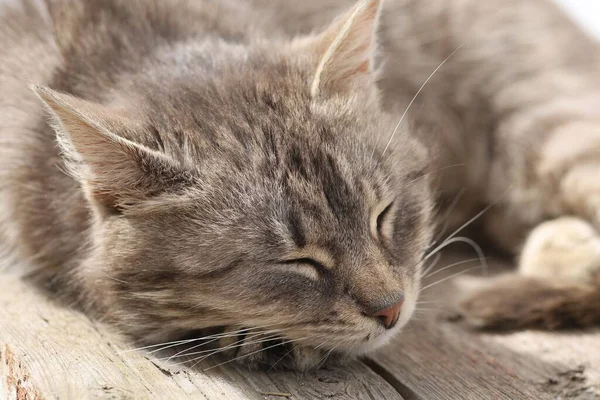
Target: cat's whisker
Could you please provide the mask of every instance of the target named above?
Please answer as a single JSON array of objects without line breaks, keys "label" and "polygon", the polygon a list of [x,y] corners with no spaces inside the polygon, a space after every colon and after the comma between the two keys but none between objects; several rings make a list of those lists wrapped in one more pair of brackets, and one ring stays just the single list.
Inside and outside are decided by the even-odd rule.
[{"label": "cat's whisker", "polygon": [[441,258],[441,252],[438,252],[435,257],[431,264],[423,271],[422,276],[423,274],[422,280],[426,275],[426,274],[434,268],[437,264]]},{"label": "cat's whisker", "polygon": [[475,267],[464,270],[441,279],[431,284],[427,285],[420,290],[419,293],[420,293],[427,289],[437,285],[451,279],[471,271],[482,268],[481,264],[480,266]]},{"label": "cat's whisker", "polygon": [[[218,364],[214,365],[203,370],[204,372],[209,370],[226,364],[235,361],[267,350],[276,347],[303,340],[309,339],[309,337],[300,338],[291,340],[283,341],[274,345],[266,347],[256,351],[234,358]],[[192,368],[202,360],[195,363],[191,368]]]},{"label": "cat's whisker", "polygon": [[248,345],[252,345],[256,344],[270,341],[279,338],[275,335],[266,337],[264,337],[257,335],[252,338],[261,338],[257,340],[252,340],[248,341],[247,339],[239,340],[229,345],[216,349],[212,348],[212,349],[203,350],[189,353],[185,352],[182,352],[183,354],[174,355],[169,357],[161,358],[157,360],[168,362],[176,358],[180,358],[203,354],[211,353],[215,354],[220,352],[237,348],[243,346]]},{"label": "cat's whisker", "polygon": [[477,254],[480,262],[483,269],[484,274],[487,274],[489,269],[488,267],[487,260],[480,246],[476,242],[469,238],[463,237],[454,237],[444,242],[433,251],[436,252],[454,243],[458,243],[458,242],[467,244],[471,246]]},{"label": "cat's whisker", "polygon": [[[437,247],[433,250],[423,259],[426,260],[430,257],[437,251],[446,246],[444,244],[446,243],[464,229],[473,223],[493,207],[500,202],[500,200],[512,186],[513,185],[509,185],[498,199],[485,207],[473,217],[463,224],[448,236],[442,243],[442,244]],[[477,245],[478,249],[480,247]]]},{"label": "cat's whisker", "polygon": [[474,258],[466,260],[465,260],[458,262],[453,263],[437,270],[430,273],[431,274],[425,274],[429,271],[425,271],[422,279],[425,279],[430,277],[438,273],[451,268],[457,266],[480,260],[480,258]]},{"label": "cat's whisker", "polygon": [[166,346],[166,347],[156,350],[149,352],[151,353],[175,346],[190,343],[198,340],[202,340],[202,338],[196,338],[192,339],[187,339],[161,343],[130,349],[124,350],[119,352],[118,354],[123,354],[150,349],[162,346]]},{"label": "cat's whisker", "polygon": [[[189,352],[197,348],[202,347],[219,340],[223,338],[239,336],[245,333],[240,333],[242,334],[238,334],[211,339],[205,342],[195,345],[190,348],[184,349],[171,356],[166,358],[167,362],[174,358],[192,355],[197,353],[191,353]],[[249,338],[253,338],[265,334],[270,334],[262,331],[260,331],[244,336],[243,342]],[[215,349],[205,350],[206,351],[210,351]],[[273,332],[280,333],[275,331]]]},{"label": "cat's whisker", "polygon": [[[185,349],[175,354],[175,356],[185,351],[189,351],[194,349],[200,347],[207,345],[223,338],[232,337],[241,335],[245,333],[245,331],[237,331],[237,332],[221,335],[214,337],[203,337],[195,339],[194,341],[200,341],[202,342],[189,348]],[[166,350],[168,348],[174,347],[177,345],[171,345],[158,349],[148,352],[151,354]]]},{"label": "cat's whisker", "polygon": [[434,239],[433,243],[438,243],[440,239],[444,236],[448,228],[450,220],[450,217],[454,211],[456,207],[460,201],[466,190],[464,186],[457,194],[450,205],[448,207],[444,215],[443,219],[444,223],[441,228],[439,232]]},{"label": "cat's whisker", "polygon": [[442,248],[445,247],[445,244],[465,228],[474,222],[488,211],[496,204],[492,203],[487,206],[481,211],[458,228],[451,234],[438,246],[429,252],[431,253],[424,257],[425,261]]},{"label": "cat's whisker", "polygon": [[280,362],[292,352],[293,352],[294,348],[292,345],[292,348],[288,351],[281,357],[269,368],[267,372],[269,372],[275,368],[279,362]]},{"label": "cat's whisker", "polygon": [[[260,338],[260,340],[250,341],[245,338],[241,340],[224,347],[216,349],[212,349],[185,354],[183,354],[179,357],[186,357],[199,354],[205,354],[207,355],[194,358],[190,360],[184,360],[175,364],[180,365],[192,362],[198,360],[191,368],[201,362],[205,359],[211,356],[227,350],[240,347],[246,345],[251,345],[259,343],[266,342],[280,338],[276,335],[274,335],[266,338]],[[167,359],[168,362],[170,358],[165,358],[157,360],[161,361]],[[253,335],[253,337],[257,337],[261,333]],[[313,337],[317,337],[321,335],[313,335]],[[205,353],[210,352],[210,355]]]},{"label": "cat's whisker", "polygon": [[439,168],[433,171],[428,172],[408,182],[403,186],[402,185],[402,189],[406,189],[407,188],[418,181],[447,169],[453,168],[461,166],[466,166],[466,164],[464,163],[456,163],[458,164],[453,164],[442,167]]},{"label": "cat's whisker", "polygon": [[323,341],[322,343],[315,347],[315,350],[317,350],[324,345],[326,345],[324,344],[328,341]]},{"label": "cat's whisker", "polygon": [[149,352],[149,354],[163,350],[172,347],[176,346],[190,343],[201,340],[205,340],[213,337],[218,335],[210,335],[210,337],[206,336],[188,339],[184,339],[173,341],[154,344],[141,347],[124,350],[119,352],[118,354],[125,354],[133,352],[151,349],[156,349]]},{"label": "cat's whisker", "polygon": [[[484,254],[480,246],[473,240],[465,237],[455,238],[458,233],[473,223],[498,203],[500,198],[485,207],[473,217],[463,224],[453,232],[440,244],[428,253],[422,260],[425,261],[452,243],[461,242],[468,244],[474,249],[482,263],[484,275],[488,273],[488,265]],[[501,197],[509,190],[511,186],[508,186],[500,197]],[[416,273],[420,272],[420,268],[417,268]]]},{"label": "cat's whisker", "polygon": [[137,351],[151,349],[163,346],[168,346],[155,350],[151,351],[150,354],[172,347],[197,341],[202,340],[232,336],[240,334],[246,331],[250,331],[258,329],[264,329],[267,327],[252,327],[248,328],[242,328],[238,330],[234,331],[229,331],[218,334],[212,335],[208,335],[200,337],[195,338],[178,340],[169,342],[165,342],[131,349],[123,350],[117,354],[124,354]]},{"label": "cat's whisker", "polygon": [[124,284],[128,284],[129,283],[122,280],[121,280],[110,275],[105,271],[101,271],[103,275],[104,275],[110,279],[117,282]]},{"label": "cat's whisker", "polygon": [[407,114],[414,102],[427,84],[432,78],[447,61],[459,50],[464,46],[462,44],[456,48],[452,53],[441,62],[438,66],[429,76],[424,82],[413,97],[406,108],[390,137],[388,142],[382,153],[384,155],[392,142],[394,137],[402,123]]},{"label": "cat's whisker", "polygon": [[354,344],[347,350],[345,355],[342,359],[342,361],[346,361],[350,356],[351,353],[357,345],[358,344]]},{"label": "cat's whisker", "polygon": [[[197,360],[197,362],[192,365],[192,368],[198,363],[202,361],[207,358],[219,353],[229,350],[238,348],[244,345],[254,344],[254,341],[248,342],[244,340],[239,340],[229,345],[222,347],[214,349],[209,349],[188,354],[181,355],[180,357],[189,357],[193,355],[198,355],[197,357],[190,359],[183,359],[179,361],[175,362],[175,365],[184,365],[188,364]],[[276,337],[264,339],[263,341],[273,340]]]},{"label": "cat's whisker", "polygon": [[339,345],[340,344],[336,345],[327,352],[321,359],[316,367],[316,369],[320,369],[324,364],[327,360],[331,354]]}]

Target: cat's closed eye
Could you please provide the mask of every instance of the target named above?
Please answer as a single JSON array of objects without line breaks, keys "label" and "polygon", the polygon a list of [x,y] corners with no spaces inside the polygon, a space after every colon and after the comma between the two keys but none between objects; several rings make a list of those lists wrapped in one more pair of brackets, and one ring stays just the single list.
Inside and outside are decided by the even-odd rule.
[{"label": "cat's closed eye", "polygon": [[376,231],[378,239],[385,239],[389,237],[390,233],[390,224],[389,222],[391,211],[394,205],[394,201],[392,201],[377,215],[376,222]]},{"label": "cat's closed eye", "polygon": [[299,268],[299,272],[305,272],[313,278],[317,279],[327,274],[328,268],[322,263],[312,258],[306,257],[291,259],[281,261],[281,264],[288,265],[292,265]]}]

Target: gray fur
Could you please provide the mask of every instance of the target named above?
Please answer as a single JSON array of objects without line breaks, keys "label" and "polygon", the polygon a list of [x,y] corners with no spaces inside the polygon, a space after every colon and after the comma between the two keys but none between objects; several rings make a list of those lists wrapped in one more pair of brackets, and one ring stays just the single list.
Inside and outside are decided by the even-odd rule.
[{"label": "gray fur", "polygon": [[[448,224],[455,227],[492,202],[498,205],[481,220],[491,238],[506,249],[516,253],[530,230],[544,220],[571,213],[599,227],[598,145],[599,48],[546,0],[387,0],[379,25],[379,0],[264,1],[202,0],[46,0],[43,7],[31,0],[22,0],[20,6],[1,10],[0,41],[6,46],[0,65],[0,244],[26,274],[100,318],[108,319],[139,341],[154,343],[212,327],[275,329],[282,339],[298,340],[282,365],[304,368],[315,367],[330,349],[357,354],[381,346],[409,320],[419,291],[421,260],[434,231],[433,204],[447,205],[460,190],[465,192]],[[552,285],[542,279],[531,285],[509,278],[494,292],[478,292],[466,308],[480,326],[513,325],[588,325],[598,320],[595,309],[578,305],[597,302],[597,279],[585,287]],[[386,331],[373,314],[405,297],[398,327]],[[250,364],[273,363],[281,357],[264,352],[246,359]],[[447,62],[412,103],[424,80],[451,54]],[[536,306],[536,292],[561,299]],[[396,123],[409,104],[413,104],[402,124]],[[379,226],[377,217],[391,204]]]},{"label": "gray fur", "polygon": [[[321,50],[316,36],[271,39],[240,24],[219,25],[242,11],[223,6],[211,13],[211,6],[191,2],[179,8],[162,6],[160,1],[49,2],[55,33],[46,50],[57,60],[51,75],[37,80],[35,90],[54,115],[49,126],[40,107],[23,103],[33,97],[24,87],[12,97],[35,127],[21,135],[3,125],[2,138],[10,143],[11,165],[3,165],[3,199],[11,205],[18,228],[12,240],[22,257],[36,260],[29,274],[41,282],[50,282],[61,295],[75,296],[86,310],[121,326],[122,330],[144,342],[162,341],[214,326],[263,327],[278,330],[285,339],[303,339],[301,345],[359,351],[384,343],[390,335],[371,315],[406,296],[404,323],[414,308],[420,260],[430,238],[430,198],[425,173],[425,149],[403,131],[397,138],[403,144],[384,155],[381,133],[393,131],[395,120],[381,111],[373,82],[368,96],[345,86],[329,85],[314,99],[309,91]],[[391,200],[396,204],[388,217],[394,234],[384,237],[372,232],[372,222]],[[289,260],[315,258],[322,266],[300,265]],[[405,160],[400,169],[395,160]]]}]

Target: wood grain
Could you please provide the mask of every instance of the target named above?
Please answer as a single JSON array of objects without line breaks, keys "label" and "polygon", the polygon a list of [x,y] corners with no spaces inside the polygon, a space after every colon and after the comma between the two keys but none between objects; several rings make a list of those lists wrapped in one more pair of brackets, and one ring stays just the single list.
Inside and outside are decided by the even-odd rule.
[{"label": "wood grain", "polygon": [[[549,333],[528,331],[501,335],[471,332],[452,320],[451,305],[455,290],[451,280],[427,290],[423,301],[437,301],[423,305],[430,311],[417,313],[417,317],[393,343],[363,362],[356,362],[342,367],[305,374],[289,372],[251,372],[230,364],[205,371],[161,363],[141,352],[123,352],[131,347],[108,326],[92,321],[82,314],[55,303],[26,283],[5,274],[0,277],[0,399],[90,399],[101,398],[126,399],[302,399],[465,399],[600,399],[600,332]],[[439,262],[440,267],[471,256],[453,255]],[[431,280],[441,279],[457,272],[455,267],[434,276]],[[503,270],[506,266],[496,262],[492,269]]]},{"label": "wood grain", "polygon": [[0,399],[86,399],[91,398],[136,399],[285,399],[285,397],[267,394],[290,394],[288,398],[301,399],[333,398],[338,399],[403,399],[393,387],[363,364],[356,362],[344,367],[304,374],[289,372],[260,373],[247,371],[234,365],[219,367],[204,372],[173,366],[162,367],[159,362],[153,363],[140,352],[123,353],[129,346],[106,326],[90,320],[84,315],[53,303],[35,289],[13,277],[0,274],[0,389]]},{"label": "wood grain", "polygon": [[[435,309],[420,314],[390,346],[372,356],[373,362],[381,374],[401,384],[406,398],[431,399],[547,399],[569,398],[600,399],[600,332],[573,332],[557,333],[528,331],[504,334],[479,333],[471,331],[453,321],[452,304],[457,291],[450,280],[432,288],[423,298],[423,302],[436,301],[437,306],[426,303]],[[454,254],[440,262],[440,267],[472,256]],[[424,285],[456,273],[462,268],[452,268],[443,273],[437,274]],[[491,266],[492,273],[504,272],[510,265],[494,260]],[[463,270],[473,266],[465,265]]]}]

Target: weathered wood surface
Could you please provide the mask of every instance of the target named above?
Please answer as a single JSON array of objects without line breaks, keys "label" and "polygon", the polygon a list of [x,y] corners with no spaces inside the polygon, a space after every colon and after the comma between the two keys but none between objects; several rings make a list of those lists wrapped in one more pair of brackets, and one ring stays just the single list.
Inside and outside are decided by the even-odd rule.
[{"label": "weathered wood surface", "polygon": [[402,399],[396,390],[362,363],[356,362],[346,367],[308,374],[248,372],[236,366],[218,367],[203,373],[182,368],[163,368],[160,362],[153,363],[140,352],[122,353],[130,347],[105,326],[90,320],[85,316],[48,301],[44,296],[15,278],[0,275],[0,353],[1,362],[0,399],[76,399],[99,398],[130,399],[276,399],[282,396],[269,396],[268,393],[290,394],[292,398],[383,399]]},{"label": "weathered wood surface", "polygon": [[[574,333],[521,332],[503,335],[483,334],[466,331],[460,324],[449,321],[448,302],[452,283],[438,285],[427,291],[426,301],[435,300],[440,303],[424,303],[423,307],[434,310],[419,312],[416,319],[393,343],[364,362],[354,362],[344,367],[305,374],[273,372],[267,373],[249,372],[232,365],[215,368],[205,372],[153,362],[140,352],[122,353],[130,347],[106,326],[53,302],[30,286],[9,275],[0,275],[0,399],[80,399],[93,398],[134,399],[286,399],[280,395],[288,394],[295,399],[529,399],[600,398],[600,332]],[[443,278],[442,272],[433,278]]]},{"label": "weathered wood surface", "polygon": [[[570,349],[554,349],[566,358],[568,351],[574,350],[584,357],[568,362],[561,359],[557,362],[546,362],[537,355],[515,350],[503,345],[501,340],[495,343],[484,336],[468,333],[442,322],[438,325],[432,320],[416,323],[400,338],[386,350],[373,356],[379,367],[378,371],[389,379],[393,377],[400,392],[408,399],[521,399],[600,398],[597,384],[595,390],[592,381],[588,381],[586,370],[593,367],[585,361],[585,351],[600,351],[600,341],[597,337],[592,341],[595,347],[582,348],[573,344]],[[550,338],[543,345],[552,348],[554,341]],[[530,340],[535,341],[536,335],[529,334]]]},{"label": "weathered wood surface", "polygon": [[[423,285],[445,281],[425,291],[421,300],[428,311],[416,314],[415,320],[389,346],[373,356],[377,371],[399,387],[405,398],[440,399],[560,399],[568,398],[600,399],[600,332],[569,332],[565,333],[529,331],[501,334],[480,333],[469,331],[458,323],[452,322],[456,314],[452,312],[452,301],[459,289],[446,277],[460,272],[460,266],[432,276]],[[452,254],[439,263],[440,268],[471,256]],[[509,265],[495,260],[490,266],[492,275],[510,269]],[[462,266],[463,270],[472,268],[472,264]]]}]

